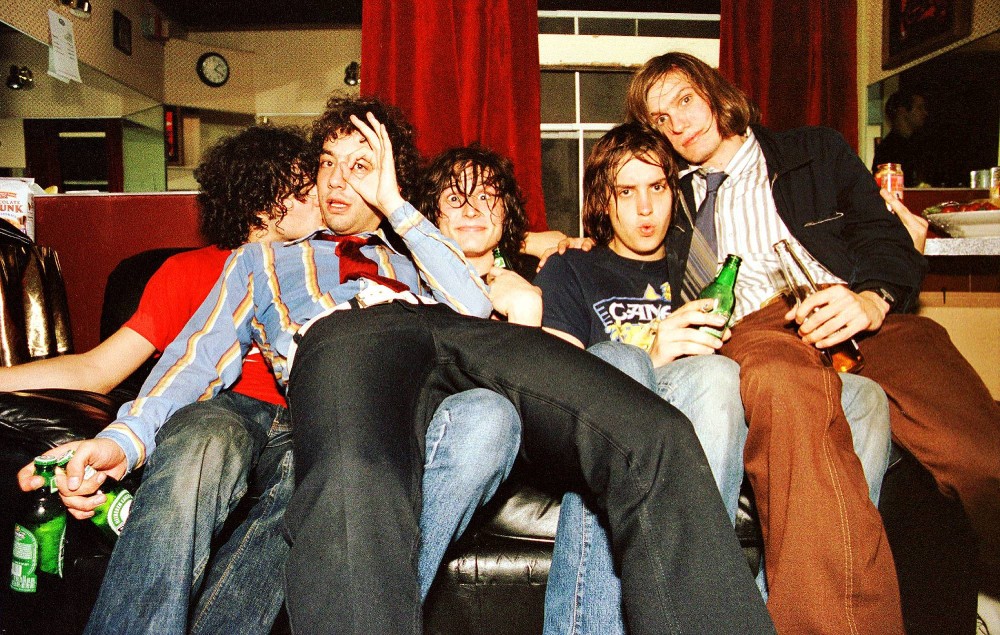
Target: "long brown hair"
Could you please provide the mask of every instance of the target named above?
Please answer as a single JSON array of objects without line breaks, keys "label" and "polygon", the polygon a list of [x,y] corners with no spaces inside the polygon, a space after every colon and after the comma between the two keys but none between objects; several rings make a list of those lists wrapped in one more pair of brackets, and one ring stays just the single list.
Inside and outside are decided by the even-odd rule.
[{"label": "long brown hair", "polygon": [[686,76],[698,94],[709,103],[711,109],[717,120],[720,134],[725,138],[745,134],[749,125],[759,123],[760,117],[758,108],[750,102],[744,93],[725,78],[718,71],[694,56],[679,52],[669,52],[648,60],[634,76],[629,87],[626,102],[628,121],[636,121],[651,125],[647,103],[649,92],[664,76],[673,71],[680,72]]},{"label": "long brown hair", "polygon": [[617,176],[624,164],[634,157],[662,168],[674,200],[674,212],[677,208],[678,170],[671,147],[662,135],[637,122],[629,122],[615,127],[609,131],[596,143],[586,161],[584,171],[583,225],[586,233],[599,245],[607,245],[615,237],[610,217]]}]

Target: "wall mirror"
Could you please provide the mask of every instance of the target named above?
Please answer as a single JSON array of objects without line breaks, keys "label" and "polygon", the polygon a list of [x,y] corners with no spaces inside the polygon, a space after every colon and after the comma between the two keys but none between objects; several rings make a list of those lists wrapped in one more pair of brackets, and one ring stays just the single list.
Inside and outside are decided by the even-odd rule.
[{"label": "wall mirror", "polygon": [[[880,82],[875,94],[881,94],[882,105],[899,88],[912,88],[923,92],[926,96],[928,115],[925,125],[917,134],[929,167],[926,184],[938,187],[969,187],[969,171],[999,165],[998,150],[1000,146],[1000,84],[997,80],[997,70],[1000,66],[1000,31],[990,34],[907,69]],[[878,113],[872,112],[869,119],[870,124],[882,123],[882,135],[889,133],[889,126]]]}]

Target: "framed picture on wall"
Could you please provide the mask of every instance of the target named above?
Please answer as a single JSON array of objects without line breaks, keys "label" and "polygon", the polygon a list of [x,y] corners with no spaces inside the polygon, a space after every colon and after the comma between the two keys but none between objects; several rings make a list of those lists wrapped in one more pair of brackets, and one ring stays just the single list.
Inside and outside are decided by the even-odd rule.
[{"label": "framed picture on wall", "polygon": [[168,105],[164,107],[164,135],[165,155],[167,164],[176,166],[183,164],[183,155],[182,126],[179,107]]},{"label": "framed picture on wall", "polygon": [[113,12],[113,43],[114,47],[126,55],[131,56],[132,52],[132,23],[125,15],[115,9]]},{"label": "framed picture on wall", "polygon": [[972,0],[883,0],[883,69],[895,68],[906,62],[931,52],[967,36],[971,31]]}]

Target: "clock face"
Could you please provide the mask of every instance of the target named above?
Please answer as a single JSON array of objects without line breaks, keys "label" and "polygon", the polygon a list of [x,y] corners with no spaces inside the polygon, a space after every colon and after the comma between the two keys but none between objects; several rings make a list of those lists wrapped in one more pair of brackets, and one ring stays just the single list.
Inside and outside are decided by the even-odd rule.
[{"label": "clock face", "polygon": [[227,82],[229,78],[229,66],[227,61],[220,53],[210,52],[202,55],[198,60],[196,66],[196,70],[199,77],[204,83],[212,87],[217,87],[221,86]]}]

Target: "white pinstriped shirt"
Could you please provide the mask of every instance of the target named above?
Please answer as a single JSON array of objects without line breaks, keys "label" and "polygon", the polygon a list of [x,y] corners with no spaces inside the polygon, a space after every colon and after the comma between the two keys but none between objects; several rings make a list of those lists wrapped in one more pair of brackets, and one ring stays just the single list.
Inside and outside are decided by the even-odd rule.
[{"label": "white pinstriped shirt", "polygon": [[[781,240],[787,240],[806,265],[817,284],[845,283],[811,256],[792,235],[777,212],[764,156],[752,131],[747,129],[747,138],[723,171],[729,175],[720,186],[716,201],[716,235],[718,247],[717,259],[720,266],[726,254],[736,254],[743,259],[735,287],[736,303],[733,320],[738,320],[760,308],[763,304],[785,288],[772,245]],[[679,173],[681,177],[696,171],[691,181],[696,209],[706,197],[706,180],[701,174],[701,166],[690,166]]]}]

